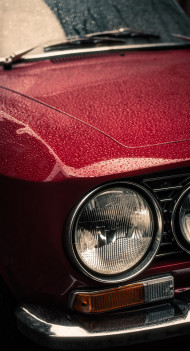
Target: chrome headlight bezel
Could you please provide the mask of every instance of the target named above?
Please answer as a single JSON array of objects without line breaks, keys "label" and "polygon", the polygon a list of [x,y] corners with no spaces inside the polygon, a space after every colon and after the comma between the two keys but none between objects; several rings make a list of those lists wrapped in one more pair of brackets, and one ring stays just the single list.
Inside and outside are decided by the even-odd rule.
[{"label": "chrome headlight bezel", "polygon": [[181,194],[177,200],[173,209],[171,220],[171,225],[173,234],[176,241],[179,247],[184,251],[189,254],[190,254],[190,243],[189,243],[185,240],[184,236],[181,231],[180,227],[179,218],[180,207],[185,197],[190,191],[190,186],[188,186]]},{"label": "chrome headlight bezel", "polygon": [[[74,208],[71,213],[68,219],[66,227],[68,238],[67,244],[66,244],[68,253],[70,258],[78,270],[90,278],[97,281],[105,283],[116,283],[125,281],[130,279],[134,277],[140,273],[151,263],[157,252],[159,248],[162,236],[162,229],[163,223],[161,210],[159,205],[156,200],[153,196],[147,189],[140,185],[132,182],[124,181],[114,181],[102,185],[94,189],[84,196]],[[147,252],[139,263],[130,269],[124,272],[118,274],[112,275],[105,275],[96,273],[85,267],[78,256],[74,246],[73,242],[75,227],[79,215],[87,202],[100,192],[113,187],[124,187],[132,189],[138,192],[148,203],[150,207],[153,214],[154,222],[154,229],[153,238],[149,248]]]}]

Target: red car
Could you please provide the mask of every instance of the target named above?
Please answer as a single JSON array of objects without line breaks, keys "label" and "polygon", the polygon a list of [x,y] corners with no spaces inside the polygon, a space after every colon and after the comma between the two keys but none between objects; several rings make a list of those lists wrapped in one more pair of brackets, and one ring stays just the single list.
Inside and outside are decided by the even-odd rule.
[{"label": "red car", "polygon": [[[34,52],[29,48],[12,55],[1,54],[0,87],[0,154],[1,188],[0,271],[1,279],[0,304],[1,333],[11,329],[9,316],[23,334],[39,344],[58,349],[84,349],[109,347],[161,340],[189,334],[190,318],[189,304],[190,290],[190,55],[189,45],[190,20],[174,1],[142,1],[141,7],[131,7],[131,1],[102,1],[98,8],[94,1],[83,1],[79,9],[71,1],[47,1],[45,5],[65,30],[66,38],[61,42],[45,43],[42,51],[37,47]],[[135,15],[137,19],[133,27],[131,21]],[[81,16],[76,20],[74,11]],[[9,307],[4,303],[9,298]]]}]

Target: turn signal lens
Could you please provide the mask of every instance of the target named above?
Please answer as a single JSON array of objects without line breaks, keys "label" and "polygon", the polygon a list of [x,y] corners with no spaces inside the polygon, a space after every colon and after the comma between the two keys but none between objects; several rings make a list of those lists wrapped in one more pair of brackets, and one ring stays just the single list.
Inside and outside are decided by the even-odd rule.
[{"label": "turn signal lens", "polygon": [[144,286],[141,284],[137,284],[125,287],[107,290],[101,292],[93,293],[80,293],[75,296],[73,307],[75,311],[85,313],[91,313],[104,312],[117,309],[124,307],[136,305],[144,302]]},{"label": "turn signal lens", "polygon": [[95,313],[111,311],[123,308],[141,304],[145,303],[149,303],[172,298],[174,295],[174,281],[172,275],[168,275],[132,284],[122,287],[115,288],[98,291],[90,292],[73,292],[72,297],[72,309],[80,313]]}]

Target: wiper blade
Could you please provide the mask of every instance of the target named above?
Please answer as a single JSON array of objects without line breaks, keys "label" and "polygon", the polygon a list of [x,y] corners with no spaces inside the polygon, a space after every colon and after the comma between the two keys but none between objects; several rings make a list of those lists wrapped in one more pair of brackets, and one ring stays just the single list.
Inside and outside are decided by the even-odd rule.
[{"label": "wiper blade", "polygon": [[70,45],[78,45],[85,44],[85,43],[89,44],[93,43],[94,44],[98,43],[111,42],[115,42],[126,43],[126,39],[129,37],[153,37],[160,38],[159,34],[147,32],[129,28],[127,27],[123,27],[125,28],[120,28],[116,30],[114,30],[99,32],[87,34],[81,37],[77,36],[69,37],[64,41],[55,43],[56,44],[49,45],[44,47],[44,51],[50,51],[54,50],[63,49]]},{"label": "wiper blade", "polygon": [[128,27],[121,27],[121,28],[113,30],[106,31],[93,33],[87,34],[86,33],[86,37],[100,36],[105,35],[118,36],[138,36],[138,35],[147,36],[159,37],[158,33],[156,33],[148,32],[136,29],[135,29]]},{"label": "wiper blade", "polygon": [[177,38],[184,40],[188,42],[190,42],[190,37],[188,36],[186,36],[179,34],[172,33],[171,35]]}]

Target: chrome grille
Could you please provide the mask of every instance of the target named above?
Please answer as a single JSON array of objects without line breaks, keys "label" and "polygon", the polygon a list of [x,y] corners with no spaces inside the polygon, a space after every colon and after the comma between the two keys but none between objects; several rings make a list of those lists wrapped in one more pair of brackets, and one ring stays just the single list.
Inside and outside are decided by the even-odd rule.
[{"label": "chrome grille", "polygon": [[157,256],[163,256],[180,253],[182,251],[177,244],[174,238],[171,227],[171,217],[174,206],[176,202],[180,195],[183,191],[190,183],[190,167],[186,168],[182,168],[179,170],[171,170],[166,172],[162,172],[159,174],[148,176],[142,180],[143,185],[152,192],[154,196],[158,201],[161,207],[163,215],[164,224],[164,228],[162,242],[159,250]]}]

